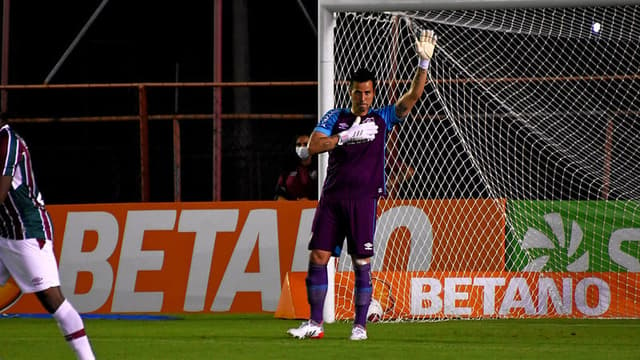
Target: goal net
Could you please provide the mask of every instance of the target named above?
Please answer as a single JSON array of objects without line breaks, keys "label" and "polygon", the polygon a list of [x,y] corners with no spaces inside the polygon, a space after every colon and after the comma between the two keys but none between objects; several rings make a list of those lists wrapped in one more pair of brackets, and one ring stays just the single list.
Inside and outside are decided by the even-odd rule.
[{"label": "goal net", "polygon": [[[384,320],[521,317],[640,317],[640,308],[640,158],[640,41],[640,6],[622,5],[608,7],[406,11],[402,12],[335,12],[333,56],[334,106],[349,108],[348,75],[358,67],[367,67],[377,74],[375,108],[395,102],[409,87],[419,61],[414,49],[415,37],[424,29],[433,29],[439,38],[424,95],[405,121],[389,135],[387,169],[389,196],[380,201],[373,261],[373,298],[381,305]],[[351,260],[344,252],[336,265],[335,319],[353,318],[353,278]]]}]

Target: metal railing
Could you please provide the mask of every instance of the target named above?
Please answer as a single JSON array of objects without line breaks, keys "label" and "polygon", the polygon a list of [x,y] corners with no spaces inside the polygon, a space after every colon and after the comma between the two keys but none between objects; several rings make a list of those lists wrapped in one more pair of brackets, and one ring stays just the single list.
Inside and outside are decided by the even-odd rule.
[{"label": "metal railing", "polygon": [[[174,82],[124,83],[60,84],[8,85],[0,85],[0,91],[6,99],[9,92],[29,90],[40,90],[44,91],[70,89],[133,89],[137,91],[138,109],[138,114],[107,116],[81,116],[21,117],[16,114],[10,120],[15,123],[47,123],[136,121],[139,125],[140,173],[140,201],[145,202],[150,200],[149,143],[149,121],[160,120],[168,120],[173,121],[173,147],[174,155],[173,159],[174,179],[174,201],[181,201],[180,161],[180,127],[178,122],[182,120],[211,120],[213,124],[213,137],[220,136],[222,120],[245,119],[281,119],[294,120],[315,119],[317,114],[257,113],[222,113],[219,107],[213,106],[211,113],[186,114],[175,113],[171,114],[149,114],[147,90],[161,88],[223,88],[292,87],[317,87],[317,81],[283,81],[281,82]],[[213,200],[220,200],[221,167],[220,162],[221,142],[213,138]],[[222,99],[214,99],[213,103],[220,103]],[[222,92],[214,92],[214,96],[218,96]]]}]

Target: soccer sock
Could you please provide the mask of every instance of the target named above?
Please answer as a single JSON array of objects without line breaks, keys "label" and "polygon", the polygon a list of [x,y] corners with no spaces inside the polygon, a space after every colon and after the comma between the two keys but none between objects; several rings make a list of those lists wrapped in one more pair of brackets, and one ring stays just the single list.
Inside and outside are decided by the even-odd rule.
[{"label": "soccer sock", "polygon": [[92,349],[85,331],[83,322],[79,314],[66,299],[52,315],[59,327],[66,340],[74,351],[78,359],[83,360],[91,360],[95,359]]},{"label": "soccer sock", "polygon": [[358,265],[354,265],[355,279],[355,292],[354,296],[355,300],[355,316],[354,325],[359,325],[363,327],[366,327],[368,308],[371,301],[372,289],[370,268],[371,269],[370,264]]},{"label": "soccer sock", "polygon": [[310,319],[317,323],[322,323],[323,319],[323,308],[328,285],[327,270],[327,265],[322,265],[309,263],[308,272],[306,283],[308,300],[310,307]]}]

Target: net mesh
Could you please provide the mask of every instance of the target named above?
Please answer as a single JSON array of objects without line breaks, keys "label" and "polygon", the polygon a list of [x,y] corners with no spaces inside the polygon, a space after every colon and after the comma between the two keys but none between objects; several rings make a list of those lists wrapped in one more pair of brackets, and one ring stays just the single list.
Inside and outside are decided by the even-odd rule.
[{"label": "net mesh", "polygon": [[[335,77],[334,95],[336,107],[350,107],[347,76],[361,66],[377,73],[375,108],[395,102],[409,87],[419,62],[413,44],[421,30],[433,29],[439,38],[424,94],[404,123],[390,134],[387,150],[388,198],[380,202],[373,263],[374,298],[383,306],[385,320],[536,316],[601,317],[633,317],[640,316],[638,282],[634,276],[640,269],[640,206],[640,122],[636,121],[639,105],[640,6],[580,8],[460,10],[369,13],[337,13],[334,41]],[[353,317],[351,260],[343,253],[337,264],[336,319]]]}]

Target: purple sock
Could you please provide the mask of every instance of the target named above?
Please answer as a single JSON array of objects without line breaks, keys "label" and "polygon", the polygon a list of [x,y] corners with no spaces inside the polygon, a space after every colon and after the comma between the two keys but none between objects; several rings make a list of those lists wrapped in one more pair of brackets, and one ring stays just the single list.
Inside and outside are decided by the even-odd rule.
[{"label": "purple sock", "polygon": [[371,301],[372,289],[370,268],[370,264],[363,265],[354,265],[355,279],[355,292],[354,296],[355,308],[355,316],[354,325],[361,325],[362,327],[366,327],[368,307]]},{"label": "purple sock", "polygon": [[310,263],[308,269],[308,274],[306,280],[307,294],[310,307],[310,317],[315,323],[323,323],[323,308],[328,285],[327,270],[327,265],[322,265]]}]

